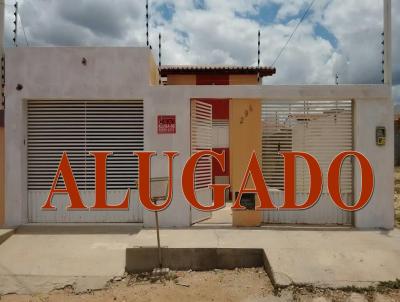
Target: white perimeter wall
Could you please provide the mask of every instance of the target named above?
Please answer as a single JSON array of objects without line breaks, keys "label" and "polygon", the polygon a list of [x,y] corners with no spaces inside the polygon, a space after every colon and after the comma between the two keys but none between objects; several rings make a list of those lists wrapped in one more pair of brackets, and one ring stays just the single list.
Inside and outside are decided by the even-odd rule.
[{"label": "white perimeter wall", "polygon": [[[362,152],[368,158],[374,169],[375,183],[374,193],[372,198],[368,205],[363,209],[355,213],[355,225],[360,228],[382,227],[388,229],[394,227],[394,124],[394,117],[392,101],[388,99],[384,100],[368,99],[370,100],[356,100],[354,111],[354,144],[355,150]],[[377,126],[386,126],[387,136],[386,146],[377,146],[375,142],[375,130]],[[355,191],[355,195],[361,191],[360,176],[360,170],[356,169],[354,179]]]},{"label": "white perimeter wall", "polygon": [[[6,100],[5,123],[6,147],[6,224],[12,227],[28,222],[27,187],[27,155],[25,143],[26,135],[26,99],[71,99],[88,100],[92,99],[113,100],[137,99],[144,100],[145,124],[145,151],[177,151],[181,154],[174,160],[174,199],[171,206],[159,216],[161,225],[181,227],[190,225],[190,209],[183,197],[180,187],[180,174],[190,154],[190,98],[250,98],[274,100],[306,99],[310,100],[355,99],[354,124],[355,149],[365,154],[369,159],[375,170],[375,192],[368,206],[361,211],[355,214],[355,226],[365,228],[392,228],[394,221],[393,196],[393,105],[391,100],[389,87],[381,85],[329,86],[150,86],[149,62],[151,54],[147,48],[68,48],[16,48],[6,50]],[[177,133],[173,135],[158,135],[156,127],[157,115],[177,115]],[[167,176],[167,161],[162,156],[152,161],[152,176]],[[387,144],[380,148],[375,145],[375,126],[385,126],[387,130]],[[143,215],[145,226],[153,225],[155,214],[145,211]],[[16,90],[17,83],[24,85],[21,91]],[[81,62],[83,56],[88,61],[85,67]],[[356,191],[360,189],[357,183],[358,175],[356,170]]]}]

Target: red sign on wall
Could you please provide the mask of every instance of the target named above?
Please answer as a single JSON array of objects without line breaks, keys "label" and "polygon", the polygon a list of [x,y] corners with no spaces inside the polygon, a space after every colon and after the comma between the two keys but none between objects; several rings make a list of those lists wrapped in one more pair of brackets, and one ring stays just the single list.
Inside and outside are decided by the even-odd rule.
[{"label": "red sign on wall", "polygon": [[160,115],[157,120],[158,126],[158,134],[175,134],[176,132],[176,116],[174,115]]}]

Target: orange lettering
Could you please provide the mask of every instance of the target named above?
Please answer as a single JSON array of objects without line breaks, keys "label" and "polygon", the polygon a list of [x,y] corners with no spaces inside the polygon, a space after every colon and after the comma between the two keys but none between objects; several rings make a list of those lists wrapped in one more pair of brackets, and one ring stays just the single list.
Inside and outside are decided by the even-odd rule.
[{"label": "orange lettering", "polygon": [[172,200],[173,188],[173,161],[174,157],[178,155],[178,152],[164,152],[163,154],[168,157],[169,165],[169,173],[168,194],[167,198],[163,204],[159,205],[155,204],[151,198],[150,185],[151,157],[156,154],[156,152],[141,151],[133,153],[138,156],[139,162],[139,170],[140,172],[138,184],[139,190],[139,198],[144,207],[148,210],[153,211],[161,211],[166,209],[170,204]]},{"label": "orange lettering", "polygon": [[[86,209],[86,208],[82,201],[71,167],[69,161],[67,153],[63,152],[56,174],[53,180],[52,186],[47,199],[45,203],[42,207],[42,209],[51,210],[57,210],[52,204],[53,195],[57,193],[68,194],[70,199],[70,204],[66,209]],[[63,189],[58,189],[56,188],[58,180],[61,174],[64,180],[65,188]]]},{"label": "orange lettering", "polygon": [[[314,157],[307,153],[301,152],[281,152],[281,154],[284,158],[284,194],[285,198],[283,206],[279,209],[304,210],[310,208],[315,205],[318,201],[322,191],[322,185],[323,181],[322,176],[322,172],[319,165],[317,161]],[[310,181],[309,196],[307,200],[301,205],[296,204],[296,157],[301,157],[306,160],[309,169],[310,177]]]},{"label": "orange lettering", "polygon": [[[354,151],[346,151],[339,154],[332,162],[329,168],[328,175],[328,189],[331,197],[334,203],[340,208],[346,211],[356,211],[362,209],[369,201],[373,193],[374,185],[374,179],[373,170],[371,165],[366,157],[362,154],[358,152]],[[361,192],[359,200],[352,206],[347,205],[341,198],[340,185],[340,172],[343,161],[349,156],[353,156],[358,159],[360,165],[361,171]]]},{"label": "orange lettering", "polygon": [[[246,208],[240,204],[241,196],[242,198],[243,193],[256,193],[259,197],[260,201],[260,205],[255,208],[256,210],[271,209],[275,209],[276,207],[272,202],[269,195],[267,187],[264,180],[260,166],[258,162],[257,157],[255,151],[253,151],[250,161],[248,166],[237,197],[232,209],[238,209],[242,210]],[[254,184],[255,188],[246,188],[248,180],[251,174]]]},{"label": "orange lettering", "polygon": [[107,205],[107,190],[106,179],[107,171],[106,173],[107,160],[107,156],[114,154],[111,152],[105,152],[99,151],[97,152],[91,152],[89,153],[95,157],[95,205],[90,209],[101,210],[120,210],[124,209],[127,210],[129,209],[129,205],[130,189],[128,188],[127,192],[124,199],[120,204],[114,205]]},{"label": "orange lettering", "polygon": [[199,203],[196,197],[194,189],[194,172],[196,168],[197,163],[201,157],[209,155],[215,158],[218,162],[222,169],[225,170],[225,152],[219,153],[209,150],[205,150],[196,153],[188,160],[184,168],[182,175],[182,189],[185,196],[188,202],[194,207],[199,210],[204,211],[214,211],[224,207],[225,205],[225,190],[231,186],[227,184],[212,184],[208,186],[213,190],[213,204],[210,206],[205,206]]}]

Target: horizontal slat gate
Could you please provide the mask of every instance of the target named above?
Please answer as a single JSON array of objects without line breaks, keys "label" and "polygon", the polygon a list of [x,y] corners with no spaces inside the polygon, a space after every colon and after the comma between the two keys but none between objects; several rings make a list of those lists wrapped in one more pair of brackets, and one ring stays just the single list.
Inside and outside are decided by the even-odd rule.
[{"label": "horizontal slat gate", "polygon": [[[212,141],[213,137],[212,126],[212,105],[204,102],[193,100],[191,108],[191,150],[192,154],[203,150],[212,150]],[[207,188],[212,182],[212,157],[206,156],[200,159],[197,165],[195,176],[195,190]]]},{"label": "horizontal slat gate", "polygon": [[[213,134],[212,105],[198,100],[191,100],[191,154],[195,153],[199,151],[208,150],[212,150]],[[212,158],[208,156],[204,156],[198,161],[195,174],[195,188],[198,199],[204,204],[207,205],[211,204],[209,185],[212,184]],[[191,207],[191,222],[194,223],[211,217],[211,213],[203,212]]]},{"label": "horizontal slat gate", "polygon": [[[316,157],[321,167],[324,177],[324,187],[320,200],[317,205],[310,209],[303,211],[265,211],[264,216],[265,222],[272,223],[340,224],[351,224],[351,214],[338,209],[332,203],[326,189],[328,168],[333,158],[342,151],[352,150],[353,144],[353,125],[352,102],[345,100],[339,101],[296,101],[278,102],[264,101],[262,105],[262,121],[263,125],[262,148],[262,166],[265,179],[269,187],[274,189],[271,194],[278,206],[283,203],[283,184],[284,170],[283,159],[279,152],[288,151],[301,151],[309,153]],[[309,175],[308,168],[304,160],[298,159],[296,165],[296,185],[298,204],[307,198],[309,190]],[[346,159],[342,166],[341,175],[341,192],[344,200],[351,203],[353,195],[353,163],[352,159]]]},{"label": "horizontal slat gate", "polygon": [[214,148],[229,148],[229,120],[219,120],[213,119],[212,122],[213,135],[212,146]]},{"label": "horizontal slat gate", "polygon": [[[88,211],[84,213],[73,213],[64,210],[69,200],[64,196],[55,196],[54,203],[59,205],[56,213],[43,212],[40,208],[47,195],[50,188],[63,152],[67,152],[76,181],[86,205],[91,206],[94,201],[94,158],[88,152],[97,151],[110,151],[114,153],[107,160],[107,186],[110,203],[119,203],[122,199],[127,188],[132,188],[138,176],[138,166],[137,157],[133,155],[133,151],[142,151],[144,147],[144,114],[142,101],[48,101],[30,100],[27,107],[28,123],[27,127],[29,216],[32,222],[128,222],[142,221],[142,210],[132,192],[129,211],[116,211],[110,212]],[[64,187],[61,177],[58,187]]]}]

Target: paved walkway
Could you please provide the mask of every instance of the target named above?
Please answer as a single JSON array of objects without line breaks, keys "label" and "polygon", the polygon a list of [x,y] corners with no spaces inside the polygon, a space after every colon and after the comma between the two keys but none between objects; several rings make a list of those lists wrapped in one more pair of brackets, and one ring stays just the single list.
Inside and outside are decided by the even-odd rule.
[{"label": "paved walkway", "polygon": [[[192,229],[161,229],[161,242],[163,246],[174,247],[201,247],[260,248],[264,249],[273,271],[275,280],[279,285],[298,284],[311,284],[324,287],[360,286],[366,287],[376,282],[400,279],[400,230],[390,231],[318,230],[278,229],[268,228],[246,229],[190,228]],[[0,245],[0,294],[13,292],[22,293],[43,292],[73,284],[79,290],[101,288],[113,277],[124,274],[125,258],[125,248],[137,246],[156,246],[156,234],[154,230],[136,228],[131,225],[91,225],[68,227],[54,226],[30,226],[20,228],[17,233]]]},{"label": "paved walkway", "polygon": [[214,225],[218,224],[221,225],[232,226],[232,211],[230,206],[225,206],[225,207],[219,210],[215,211],[211,213],[211,218],[207,219],[195,224],[197,226],[203,226]]}]

